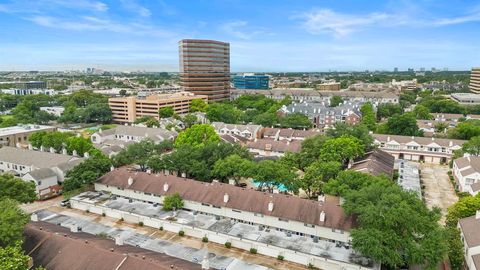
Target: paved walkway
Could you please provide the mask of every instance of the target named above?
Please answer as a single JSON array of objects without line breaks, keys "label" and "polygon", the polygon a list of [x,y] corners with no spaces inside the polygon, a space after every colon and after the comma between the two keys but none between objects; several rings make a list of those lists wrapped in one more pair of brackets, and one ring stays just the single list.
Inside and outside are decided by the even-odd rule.
[{"label": "paved walkway", "polygon": [[442,217],[441,222],[444,223],[448,207],[452,205],[459,200],[455,193],[454,188],[450,181],[447,173],[449,170],[448,166],[444,165],[434,164],[429,164],[425,163],[420,165],[421,172],[421,176],[422,184],[425,185],[424,196],[426,203],[429,208],[436,206],[440,207],[442,211]]}]

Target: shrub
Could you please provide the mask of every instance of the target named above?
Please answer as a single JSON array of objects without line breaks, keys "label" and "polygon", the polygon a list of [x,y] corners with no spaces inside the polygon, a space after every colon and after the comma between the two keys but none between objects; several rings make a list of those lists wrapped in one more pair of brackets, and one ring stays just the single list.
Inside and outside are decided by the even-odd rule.
[{"label": "shrub", "polygon": [[124,220],[123,216],[122,218],[121,216],[120,221],[123,222]]},{"label": "shrub", "polygon": [[231,248],[232,245],[231,242],[225,242],[225,244],[224,244],[226,248]]},{"label": "shrub", "polygon": [[176,194],[165,196],[163,203],[163,210],[169,211],[173,209],[174,208],[177,210],[183,208],[184,203],[179,193],[174,193]]},{"label": "shrub", "polygon": [[208,243],[209,239],[208,241],[208,237],[204,236],[202,239],[202,242],[207,243]]},{"label": "shrub", "polygon": [[144,223],[141,221],[137,224],[142,227],[143,225],[144,227]]},{"label": "shrub", "polygon": [[160,226],[159,230],[162,231],[164,230],[163,226]]},{"label": "shrub", "polygon": [[255,248],[250,248],[250,253],[253,254],[257,254],[257,249]]},{"label": "shrub", "polygon": [[278,255],[277,258],[278,260],[283,261],[284,260],[284,256],[280,255]]},{"label": "shrub", "polygon": [[102,217],[105,217],[107,215],[104,213],[102,213]]},{"label": "shrub", "polygon": [[182,230],[181,229],[178,233],[178,235],[183,237],[185,234],[186,233]]},{"label": "shrub", "polygon": [[91,213],[90,212],[88,209],[84,211],[87,213]]}]

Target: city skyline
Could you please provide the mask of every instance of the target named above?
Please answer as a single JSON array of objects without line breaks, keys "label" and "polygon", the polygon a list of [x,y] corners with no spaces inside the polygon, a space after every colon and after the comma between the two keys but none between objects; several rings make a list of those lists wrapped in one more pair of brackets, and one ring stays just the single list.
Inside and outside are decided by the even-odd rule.
[{"label": "city skyline", "polygon": [[329,1],[262,1],[254,4],[236,0],[222,1],[137,1],[133,0],[107,1],[80,0],[74,2],[61,0],[19,1],[1,0],[0,5],[0,70],[60,70],[83,69],[90,67],[119,71],[140,70],[178,72],[178,41],[187,38],[210,39],[231,43],[231,72],[252,71],[275,72],[302,71],[309,72],[335,70],[341,71],[384,70],[415,68],[442,68],[447,67],[451,70],[468,70],[472,67],[480,65],[480,56],[477,45],[480,41],[480,5],[474,1],[459,1],[455,3],[443,1],[372,1],[359,3],[355,1],[340,1],[333,3]]}]

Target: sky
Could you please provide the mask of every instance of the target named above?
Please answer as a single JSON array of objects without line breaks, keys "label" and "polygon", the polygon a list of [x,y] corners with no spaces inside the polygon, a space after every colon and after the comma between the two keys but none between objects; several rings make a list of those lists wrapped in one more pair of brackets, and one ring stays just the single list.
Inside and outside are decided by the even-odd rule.
[{"label": "sky", "polygon": [[116,0],[0,0],[0,70],[81,70],[91,67],[114,71],[178,71],[178,41],[185,38],[211,39],[229,42],[231,47],[231,71],[236,72],[294,72],[384,70],[430,67],[464,70],[480,65],[480,1],[454,0],[311,0],[249,0]]}]

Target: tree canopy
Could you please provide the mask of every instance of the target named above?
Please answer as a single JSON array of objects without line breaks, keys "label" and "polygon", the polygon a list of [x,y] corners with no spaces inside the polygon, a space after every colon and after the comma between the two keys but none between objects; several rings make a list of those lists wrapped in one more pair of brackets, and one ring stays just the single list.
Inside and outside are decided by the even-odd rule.
[{"label": "tree canopy", "polygon": [[5,198],[0,200],[0,247],[5,247],[15,245],[19,241],[23,240],[23,230],[24,226],[28,223],[29,219],[29,215],[22,210],[18,207],[18,202],[12,199]]},{"label": "tree canopy", "polygon": [[193,112],[206,112],[208,108],[208,103],[201,99],[193,99],[190,104],[190,111]]},{"label": "tree canopy", "polygon": [[184,204],[184,203],[179,193],[176,193],[172,195],[167,195],[164,197],[163,204],[163,210],[169,211],[174,209],[178,210],[183,208]]},{"label": "tree canopy", "polygon": [[178,147],[184,145],[190,145],[194,147],[203,146],[209,143],[220,142],[220,138],[217,134],[212,126],[208,124],[195,124],[189,128],[179,133],[178,137],[175,141],[175,146]]},{"label": "tree canopy", "polygon": [[175,113],[173,108],[171,107],[163,107],[165,108],[160,108],[159,111],[159,117],[162,118],[166,118],[173,117]]},{"label": "tree canopy", "polygon": [[37,198],[35,190],[35,184],[32,182],[27,182],[8,173],[0,174],[0,200],[5,199],[11,199],[15,200],[20,203],[31,203]]}]

